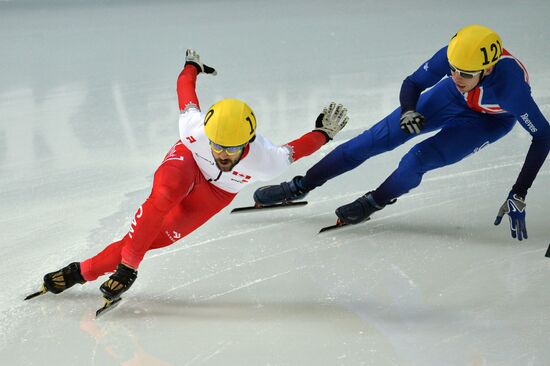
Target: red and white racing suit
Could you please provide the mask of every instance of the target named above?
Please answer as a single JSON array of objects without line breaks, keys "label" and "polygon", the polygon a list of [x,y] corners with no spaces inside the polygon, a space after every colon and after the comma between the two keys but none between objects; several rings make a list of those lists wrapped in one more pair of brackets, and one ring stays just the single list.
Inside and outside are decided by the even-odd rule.
[{"label": "red and white racing suit", "polygon": [[187,65],[178,77],[177,86],[178,100],[181,114],[179,119],[180,139],[169,151],[155,173],[151,194],[137,211],[129,231],[121,240],[112,243],[99,253],[81,263],[81,271],[85,280],[91,281],[107,273],[113,272],[121,261],[137,269],[147,250],[165,247],[174,243],[202,225],[231,202],[237,193],[247,185],[254,182],[271,180],[285,171],[291,163],[318,150],[328,140],[322,132],[314,131],[307,133],[298,139],[281,146],[274,145],[264,137],[258,134],[253,142],[248,144],[239,163],[229,172],[221,172],[215,164],[203,126],[204,115],[201,111],[195,89],[197,70],[193,65]]}]

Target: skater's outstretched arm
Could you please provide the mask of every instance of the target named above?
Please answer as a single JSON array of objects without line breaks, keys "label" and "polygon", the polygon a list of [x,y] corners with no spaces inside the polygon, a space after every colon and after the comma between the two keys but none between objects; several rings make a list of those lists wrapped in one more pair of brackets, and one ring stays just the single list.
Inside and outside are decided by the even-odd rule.
[{"label": "skater's outstretched arm", "polygon": [[511,236],[520,240],[528,238],[526,224],[526,203],[525,199],[528,191],[545,161],[550,151],[550,125],[538,107],[531,95],[530,87],[528,83],[529,77],[523,65],[518,60],[517,63],[502,64],[502,72],[506,71],[507,79],[502,83],[500,91],[501,105],[504,109],[512,113],[523,128],[532,135],[532,141],[521,170],[516,181],[497,214],[494,224],[499,225],[504,215],[508,215],[510,224]]},{"label": "skater's outstretched arm", "polygon": [[324,108],[321,114],[317,117],[314,130],[305,134],[299,138],[292,141],[286,144],[291,150],[291,161],[293,162],[298,160],[303,157],[307,156],[318,150],[321,146],[332,140],[337,133],[346,125],[349,119],[347,116],[347,109],[340,104],[336,105],[333,101],[329,106]]},{"label": "skater's outstretched arm", "polygon": [[216,75],[217,73],[215,69],[202,63],[198,54],[196,51],[189,49],[186,52],[186,62],[184,68],[179,75],[177,81],[177,88],[178,100],[180,112],[182,112],[187,108],[191,106],[199,110],[200,110],[199,102],[196,93],[196,79],[198,74],[202,72],[207,74]]}]

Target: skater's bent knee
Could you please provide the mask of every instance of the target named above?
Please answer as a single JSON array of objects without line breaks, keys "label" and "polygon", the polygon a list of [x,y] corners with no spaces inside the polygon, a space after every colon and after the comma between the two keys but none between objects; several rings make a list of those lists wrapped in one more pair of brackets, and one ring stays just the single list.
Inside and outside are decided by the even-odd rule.
[{"label": "skater's bent knee", "polygon": [[439,151],[432,146],[427,144],[422,145],[416,145],[403,157],[400,163],[400,167],[402,166],[411,170],[417,173],[424,173],[439,167],[446,165]]}]

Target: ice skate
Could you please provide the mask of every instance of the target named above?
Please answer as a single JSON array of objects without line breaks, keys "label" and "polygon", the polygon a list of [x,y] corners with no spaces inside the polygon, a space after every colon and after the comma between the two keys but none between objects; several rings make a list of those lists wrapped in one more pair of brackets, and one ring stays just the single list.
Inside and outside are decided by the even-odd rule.
[{"label": "ice skate", "polygon": [[24,299],[27,300],[46,293],[50,292],[54,294],[58,294],[75,285],[76,284],[83,284],[86,282],[82,276],[80,269],[80,263],[74,262],[56,271],[49,273],[44,276],[42,288],[37,292],[29,295]]},{"label": "ice skate", "polygon": [[121,263],[117,267],[116,271],[100,287],[101,292],[104,294],[104,305],[96,311],[96,317],[113,308],[122,300],[120,296],[129,289],[137,277],[137,271]]},{"label": "ice skate", "polygon": [[256,190],[253,197],[257,205],[266,206],[277,204],[282,204],[298,200],[305,198],[309,191],[305,189],[303,181],[305,177],[301,176],[296,176],[289,182],[283,182],[278,185],[273,185],[261,187]]},{"label": "ice skate", "polygon": [[372,192],[369,192],[350,203],[337,208],[335,212],[338,218],[338,221],[342,224],[357,224],[369,219],[372,214],[377,211],[381,210],[385,206],[381,206],[376,203],[372,195]]},{"label": "ice skate", "polygon": [[121,263],[117,267],[116,271],[110,276],[108,280],[103,283],[100,287],[101,292],[103,293],[106,300],[110,300],[112,301],[120,297],[122,293],[126,292],[131,286],[137,277],[137,271]]}]

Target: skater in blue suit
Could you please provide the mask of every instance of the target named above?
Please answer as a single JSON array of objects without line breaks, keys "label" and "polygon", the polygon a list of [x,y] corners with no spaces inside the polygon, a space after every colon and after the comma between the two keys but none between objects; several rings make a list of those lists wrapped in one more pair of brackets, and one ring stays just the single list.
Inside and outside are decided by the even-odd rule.
[{"label": "skater in blue suit", "polygon": [[502,42],[498,34],[489,28],[479,25],[470,25],[458,31],[446,45],[404,80],[400,93],[400,107],[369,129],[338,147],[307,171],[306,176],[296,176],[289,182],[259,188],[254,194],[255,201],[261,206],[300,199],[313,189],[322,185],[330,179],[355,168],[371,157],[394,149],[417,135],[438,130],[439,132],[414,146],[401,160],[396,170],[376,189],[335,210],[340,223],[356,224],[365,220],[373,213],[420,184],[423,176],[426,172],[458,162],[479,149],[498,140],[508,133],[518,121],[525,130],[532,135],[532,141],[520,174],[498,212],[494,225],[499,225],[505,213],[509,215],[512,238],[527,239],[527,230],[525,222],[526,195],[550,150],[550,126],[531,96],[528,73],[523,64],[502,47]]}]

